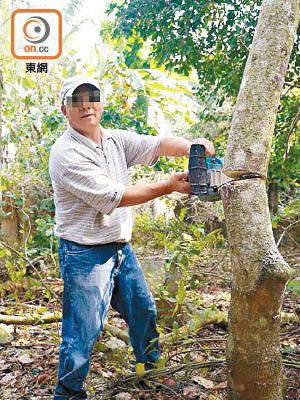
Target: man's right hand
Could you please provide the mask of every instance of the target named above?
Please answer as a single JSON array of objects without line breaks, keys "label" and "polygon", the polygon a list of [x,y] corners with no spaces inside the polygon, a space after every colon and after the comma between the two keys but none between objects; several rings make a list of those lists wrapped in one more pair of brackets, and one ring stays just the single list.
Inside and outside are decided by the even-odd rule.
[{"label": "man's right hand", "polygon": [[188,194],[190,193],[190,184],[186,180],[189,172],[179,172],[177,173],[173,173],[169,179],[163,181],[152,183],[141,183],[134,185],[127,186],[121,199],[118,207],[124,207],[131,206],[144,203],[148,201],[166,194],[169,194],[173,192],[178,192]]},{"label": "man's right hand", "polygon": [[189,182],[185,181],[188,176],[188,172],[186,171],[184,172],[177,172],[172,174],[167,183],[168,183],[171,192],[176,192],[188,194],[190,193],[190,186]]},{"label": "man's right hand", "polygon": [[214,144],[209,140],[205,138],[197,138],[199,139],[195,139],[192,143],[197,143],[202,145],[205,147],[206,157],[213,157],[215,154]]}]

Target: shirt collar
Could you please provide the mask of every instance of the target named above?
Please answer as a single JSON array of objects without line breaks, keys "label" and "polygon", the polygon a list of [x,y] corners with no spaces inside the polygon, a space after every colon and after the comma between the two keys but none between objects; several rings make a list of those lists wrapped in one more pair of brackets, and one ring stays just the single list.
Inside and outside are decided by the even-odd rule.
[{"label": "shirt collar", "polygon": [[[83,144],[87,146],[92,149],[101,148],[101,146],[96,144],[93,140],[80,133],[73,128],[69,123],[68,125],[68,133],[75,139],[79,141]],[[109,131],[105,129],[100,125],[100,129],[102,137],[102,142],[106,141],[111,135]]]}]

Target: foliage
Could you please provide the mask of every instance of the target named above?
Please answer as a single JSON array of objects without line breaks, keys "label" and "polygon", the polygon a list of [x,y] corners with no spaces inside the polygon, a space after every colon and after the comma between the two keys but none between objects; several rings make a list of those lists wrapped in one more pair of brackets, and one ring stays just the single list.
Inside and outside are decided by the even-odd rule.
[{"label": "foliage", "polygon": [[169,134],[170,130],[174,133],[182,135],[182,132],[189,130],[190,126],[194,124],[198,121],[199,103],[195,95],[198,85],[195,79],[191,77],[187,78],[174,73],[170,74],[163,68],[147,68],[128,66],[125,61],[125,57],[127,45],[123,38],[113,39],[110,36],[110,28],[108,24],[103,24],[101,34],[107,49],[105,53],[107,58],[105,59],[99,54],[101,61],[98,68],[101,72],[101,79],[104,83],[106,94],[106,100],[110,103],[118,104],[123,112],[129,112],[139,110],[142,112],[142,116],[148,125],[153,127],[161,134]]},{"label": "foliage", "polygon": [[[196,70],[200,81],[204,88],[222,88],[226,94],[236,97],[239,88],[244,67],[252,41],[262,0],[248,0],[241,3],[239,0],[211,1],[200,0],[194,1],[187,0],[180,2],[174,0],[151,3],[141,0],[112,0],[107,12],[115,17],[112,28],[112,37],[122,36],[128,38],[128,45],[126,61],[128,66],[146,64],[141,55],[141,49],[146,41],[150,40],[149,61],[152,57],[159,66],[164,65],[167,69],[188,75],[192,69]],[[288,74],[288,81],[297,79],[297,71],[300,66],[300,62],[296,55],[299,50],[300,43],[299,38],[293,50],[290,62],[291,68]]]},{"label": "foliage", "polygon": [[[102,24],[101,34],[106,46],[106,59],[101,56],[98,68],[101,72],[101,80],[103,84],[103,91],[107,102],[102,120],[103,127],[126,129],[132,129],[142,134],[150,134],[168,136],[171,131],[174,135],[198,137],[201,130],[197,125],[199,120],[198,114],[203,107],[195,96],[198,85],[195,79],[168,72],[163,68],[138,68],[131,64],[129,68],[126,64],[126,58],[127,44],[122,38],[112,39],[110,35],[110,26],[106,23]],[[182,170],[184,166],[181,160],[171,160],[167,157],[162,157],[155,165],[155,169],[166,173],[175,170]],[[148,176],[149,169],[143,168]]]},{"label": "foliage", "polygon": [[202,86],[206,88],[213,86],[217,89],[221,87],[229,94],[236,96],[238,91],[244,66],[248,52],[247,47],[251,45],[253,34],[257,20],[261,1],[246,0],[242,3],[236,0],[218,1],[211,2],[199,0],[195,1],[188,0],[181,2],[175,0],[152,3],[148,3],[143,0],[127,0],[122,2],[112,1],[107,13],[115,13],[116,18],[112,31],[113,37],[124,36],[130,40],[126,59],[128,66],[142,62],[139,53],[146,39],[151,39],[151,48],[149,56],[154,59],[158,66],[164,65],[169,70],[188,75],[193,68],[196,70]]},{"label": "foliage", "polygon": [[300,199],[298,195],[298,198],[296,198],[287,203],[283,210],[282,214],[287,218],[292,221],[296,221],[299,220],[300,212]]},{"label": "foliage", "polygon": [[[184,318],[181,313],[181,306],[189,292],[190,300],[195,302],[198,306],[202,303],[199,297],[199,290],[207,281],[206,277],[201,275],[198,271],[200,265],[211,259],[213,251],[222,248],[226,248],[226,242],[221,232],[220,228],[206,234],[203,223],[197,223],[187,224],[184,220],[187,209],[183,208],[180,213],[179,217],[174,217],[167,220],[164,216],[154,219],[151,215],[144,213],[136,216],[133,238],[133,244],[136,250],[143,249],[143,256],[154,251],[164,254],[164,267],[163,269],[164,279],[158,280],[154,278],[155,291],[161,327],[168,325],[173,321],[173,328],[176,328],[176,324]],[[170,312],[165,311],[170,307]]]},{"label": "foliage", "polygon": [[300,133],[299,135],[300,123],[296,124],[293,130],[291,129],[293,122],[300,110],[300,101],[299,97],[300,89],[295,88],[291,91],[293,92],[283,97],[277,117],[275,131],[272,145],[272,149],[269,170],[269,178],[275,180],[280,188],[286,188],[289,186],[299,186],[300,184],[299,178],[300,166]]},{"label": "foliage", "polygon": [[185,259],[192,255],[203,255],[204,248],[209,248],[221,246],[224,242],[224,239],[219,230],[211,232],[206,235],[205,232],[203,223],[189,224],[185,223],[184,219],[187,209],[183,208],[180,213],[179,218],[175,217],[168,219],[167,221],[163,215],[155,219],[154,220],[150,212],[136,216],[135,223],[137,231],[135,233],[134,240],[137,246],[140,244],[139,239],[143,235],[142,241],[144,242],[144,234],[147,238],[148,247],[164,250],[165,256],[169,257],[169,263],[178,254],[184,254]]},{"label": "foliage", "polygon": [[152,127],[148,126],[143,111],[136,106],[129,110],[124,111],[124,110],[121,104],[116,104],[111,103],[106,106],[101,122],[102,126],[106,128],[121,129],[127,130],[132,130],[140,134],[153,135],[157,135],[157,131]]},{"label": "foliage", "polygon": [[293,226],[299,223],[300,209],[300,200],[299,198],[300,194],[300,190],[298,186],[296,186],[285,190],[281,192],[279,198],[279,202],[278,213],[276,214],[271,213],[271,217],[272,227],[276,229],[284,227],[287,225]]},{"label": "foliage", "polygon": [[[217,120],[220,109],[215,112],[211,106],[220,106],[227,102],[235,103],[245,64],[250,48],[260,9],[261,1],[249,0],[243,2],[232,0],[210,2],[201,0],[193,1],[187,0],[180,2],[174,0],[151,3],[140,0],[112,0],[107,12],[111,16],[112,22],[110,33],[113,38],[123,37],[127,39],[125,54],[125,61],[128,66],[138,68],[155,65],[189,76],[193,71],[197,71],[198,83],[198,95],[205,108],[199,114],[200,123],[195,126],[202,126],[205,122]],[[276,180],[282,189],[290,185],[300,184],[297,180],[300,171],[299,156],[299,123],[295,128],[288,139],[290,127],[299,109],[299,101],[298,90],[289,90],[287,95],[283,97],[278,115],[274,138],[269,174],[269,179]],[[299,83],[300,53],[299,33],[290,60],[286,80],[295,84]],[[222,155],[224,151],[228,129],[228,124],[223,128],[220,124],[218,135],[210,135],[214,140]],[[288,140],[291,147],[287,158],[285,155]],[[230,109],[224,119],[229,121],[231,116]],[[208,102],[211,107],[205,107]]]},{"label": "foliage", "polygon": [[295,295],[300,296],[300,281],[298,280],[290,280],[287,285],[287,289],[291,290]]}]

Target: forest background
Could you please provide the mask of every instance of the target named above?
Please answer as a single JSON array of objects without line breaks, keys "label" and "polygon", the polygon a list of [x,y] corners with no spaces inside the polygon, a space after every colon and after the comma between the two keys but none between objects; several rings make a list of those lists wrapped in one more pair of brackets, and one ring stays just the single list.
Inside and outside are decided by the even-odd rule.
[{"label": "forest background", "polygon": [[[53,194],[48,171],[49,152],[53,143],[65,130],[67,122],[60,111],[59,90],[64,79],[76,73],[85,73],[99,79],[106,106],[102,121],[104,127],[135,130],[139,133],[166,136],[173,135],[189,138],[206,137],[214,142],[218,157],[224,157],[231,118],[261,5],[260,1],[245,1],[205,2],[173,1],[155,3],[138,0],[125,8],[122,1],[101,2],[101,6],[90,0],[83,2],[74,0],[64,5],[52,4],[63,13],[63,53],[58,60],[48,62],[48,73],[26,73],[25,61],[13,59],[10,52],[10,13],[17,8],[40,8],[41,4],[30,1],[13,1],[1,0],[0,70],[2,83],[0,93],[1,230],[0,255],[0,312],[3,317],[16,317],[13,325],[1,325],[0,393],[4,399],[48,399],[55,384],[59,335],[59,300],[62,290],[57,256],[58,240],[53,233],[55,221]],[[110,312],[109,323],[97,344],[92,361],[89,389],[96,394],[104,389],[114,397],[126,392],[129,398],[202,398],[219,399],[226,398],[226,380],[224,362],[224,348],[226,337],[226,314],[230,297],[230,264],[222,203],[202,203],[197,199],[171,195],[135,209],[134,247],[139,256],[158,305],[160,331],[165,336],[161,366],[170,374],[175,366],[196,363],[194,370],[176,376],[183,385],[183,395],[176,394],[177,385],[163,392],[164,380],[156,393],[157,386],[124,388],[118,383],[119,375],[127,373],[132,356],[128,341],[117,328],[124,332],[125,325],[114,312]],[[294,277],[288,282],[284,310],[287,314],[282,330],[282,352],[286,360],[285,389],[288,399],[296,399],[300,392],[296,377],[299,364],[299,314],[300,206],[300,138],[299,133],[300,121],[300,43],[298,38],[293,49],[276,122],[268,178],[269,203],[274,235],[281,252],[293,268]],[[157,180],[172,172],[186,169],[188,161],[162,157],[154,168],[138,167],[130,171],[132,183],[140,179]],[[53,324],[34,325],[45,321],[46,316],[52,317]],[[108,388],[110,378],[115,378],[115,386]],[[175,336],[181,340],[169,340]]]}]

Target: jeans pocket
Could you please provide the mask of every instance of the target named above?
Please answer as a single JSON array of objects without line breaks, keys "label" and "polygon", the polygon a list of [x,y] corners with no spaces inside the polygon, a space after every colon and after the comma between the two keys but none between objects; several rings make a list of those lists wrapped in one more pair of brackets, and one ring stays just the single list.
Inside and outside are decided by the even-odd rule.
[{"label": "jeans pocket", "polygon": [[70,242],[70,240],[67,244],[67,253],[71,255],[78,255],[87,253],[94,250],[97,245],[86,245],[78,244],[74,242]]}]

